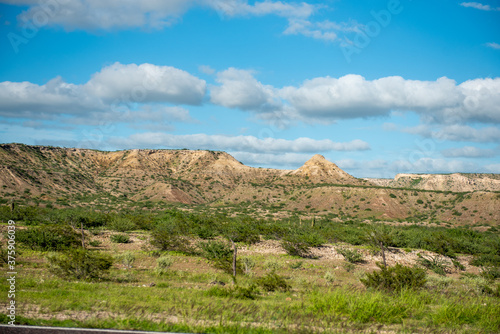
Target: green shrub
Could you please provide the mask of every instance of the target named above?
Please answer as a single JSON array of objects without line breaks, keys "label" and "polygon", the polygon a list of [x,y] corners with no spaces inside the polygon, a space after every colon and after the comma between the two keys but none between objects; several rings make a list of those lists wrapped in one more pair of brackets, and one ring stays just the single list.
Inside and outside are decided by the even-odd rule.
[{"label": "green shrub", "polygon": [[343,255],[346,260],[351,263],[358,263],[363,262],[363,255],[356,250],[351,250],[347,248],[337,248],[336,250],[339,254]]},{"label": "green shrub", "polygon": [[155,273],[158,275],[162,275],[166,273],[170,267],[174,262],[173,258],[169,256],[162,256],[156,259],[157,264],[155,268]]},{"label": "green shrub", "polygon": [[128,235],[124,234],[114,234],[110,236],[110,238],[111,242],[116,243],[128,243],[130,242],[130,238]]},{"label": "green shrub", "polygon": [[294,262],[290,264],[290,268],[293,269],[298,269],[302,268],[303,264],[303,261],[296,261],[298,262]]},{"label": "green shrub", "polygon": [[134,222],[127,218],[123,217],[114,217],[110,223],[109,222],[108,227],[112,230],[119,232],[125,232],[133,230],[137,228],[136,224]]},{"label": "green shrub", "polygon": [[263,266],[265,270],[270,271],[276,271],[282,268],[282,264],[275,259],[270,259],[266,261],[265,261]]},{"label": "green shrub", "polygon": [[190,244],[186,234],[174,223],[165,222],[160,224],[152,231],[151,236],[152,237],[151,242],[152,245],[164,251],[178,251],[188,253],[192,253],[193,251],[190,246]]},{"label": "green shrub", "polygon": [[291,286],[286,282],[284,278],[274,272],[271,272],[264,276],[257,279],[256,281],[258,285],[262,287],[265,291],[271,292],[276,291],[280,291],[285,292],[290,290]]},{"label": "green shrub", "polygon": [[330,271],[329,271],[325,273],[324,278],[328,284],[330,284],[334,283],[337,279],[337,278],[334,272]]},{"label": "green shrub", "polygon": [[486,254],[481,254],[474,257],[470,262],[471,265],[478,266],[495,266],[500,267],[500,255],[488,253]]},{"label": "green shrub", "polygon": [[486,279],[490,281],[493,281],[499,278],[500,278],[500,268],[498,267],[482,267],[481,270],[480,275]]},{"label": "green shrub", "polygon": [[251,274],[252,271],[256,264],[255,260],[249,257],[245,257],[241,259],[244,269],[244,273],[247,275]]},{"label": "green shrub", "polygon": [[310,250],[311,247],[320,247],[325,241],[323,237],[319,234],[306,228],[302,228],[296,231],[288,231],[282,238],[281,245],[288,255],[303,257],[312,257]]},{"label": "green shrub", "polygon": [[[216,241],[201,242],[199,245],[202,250],[202,256],[209,260],[215,268],[220,269],[229,274],[232,274],[233,256],[233,250],[227,243]],[[239,260],[237,263],[237,271],[242,272],[241,263]]]},{"label": "green shrub", "polygon": [[97,240],[91,240],[90,242],[89,240],[89,245],[93,247],[99,247],[101,245],[101,241]]},{"label": "green shrub", "polygon": [[455,269],[462,271],[466,271],[464,270],[466,269],[464,265],[462,264],[457,260],[452,259],[452,263]]},{"label": "green shrub", "polygon": [[73,249],[75,250],[66,251],[62,253],[50,253],[47,257],[51,271],[57,275],[66,278],[70,278],[87,280],[91,279],[102,278],[112,266],[113,260],[109,255],[97,253],[96,251],[81,249]]},{"label": "green shrub", "polygon": [[434,272],[439,275],[445,276],[448,270],[449,270],[447,265],[445,263],[438,255],[425,257],[419,253],[418,255],[419,259],[417,260],[419,264],[428,269]]},{"label": "green shrub", "polygon": [[116,256],[116,259],[122,263],[126,268],[132,268],[132,266],[136,259],[135,255],[132,252],[128,251],[126,252],[125,252]]},{"label": "green shrub", "polygon": [[81,247],[81,236],[68,225],[64,225],[62,226],[54,226],[32,227],[22,230],[20,229],[16,231],[16,240],[33,250],[48,251],[54,251],[63,250],[71,248]]},{"label": "green shrub", "polygon": [[370,273],[366,273],[366,276],[360,280],[366,287],[381,289],[389,291],[398,291],[402,289],[418,289],[424,286],[426,282],[426,271],[420,268],[403,266],[398,264],[392,267],[385,267],[379,263],[376,264],[381,270]]}]

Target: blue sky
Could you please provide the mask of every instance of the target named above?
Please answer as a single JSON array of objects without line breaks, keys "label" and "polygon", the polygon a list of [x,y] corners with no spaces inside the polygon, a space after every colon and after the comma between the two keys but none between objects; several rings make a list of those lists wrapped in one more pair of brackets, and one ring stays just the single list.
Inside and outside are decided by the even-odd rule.
[{"label": "blue sky", "polygon": [[0,141],[109,150],[140,148],[179,148],[225,150],[247,165],[288,169],[298,168],[313,155],[319,153],[357,177],[393,177],[398,173],[500,172],[500,1],[467,2],[455,1],[285,1],[205,0],[134,1],[58,0],[0,0]]}]

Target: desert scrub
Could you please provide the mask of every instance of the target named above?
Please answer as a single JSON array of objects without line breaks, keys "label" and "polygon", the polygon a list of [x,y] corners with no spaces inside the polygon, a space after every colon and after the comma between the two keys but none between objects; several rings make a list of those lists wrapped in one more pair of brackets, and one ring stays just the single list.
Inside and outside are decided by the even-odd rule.
[{"label": "desert scrub", "polygon": [[358,263],[363,262],[363,257],[361,253],[358,252],[360,251],[355,250],[351,250],[347,248],[337,248],[336,250],[339,254],[343,255],[346,260],[351,263]]},{"label": "desert scrub", "polygon": [[115,256],[115,259],[120,262],[127,268],[129,269],[132,268],[134,261],[135,263],[136,258],[134,253],[129,251],[127,251],[123,253]]},{"label": "desert scrub", "polygon": [[72,229],[70,225],[63,225],[61,226],[52,226],[30,227],[24,230],[18,230],[16,233],[16,240],[32,250],[49,251],[58,251],[81,246],[81,236]]},{"label": "desert scrub", "polygon": [[81,249],[76,249],[74,250],[67,251],[60,253],[49,253],[47,256],[50,271],[63,278],[89,280],[102,278],[106,274],[113,264],[113,259],[108,255],[89,250]]},{"label": "desert scrub", "polygon": [[165,255],[158,258],[157,258],[156,262],[157,264],[154,270],[155,274],[160,276],[165,274],[174,262],[173,258]]},{"label": "desert scrub", "polygon": [[279,291],[285,292],[290,290],[292,288],[291,287],[282,276],[279,275],[274,272],[271,272],[257,279],[256,282],[262,289],[268,292]]},{"label": "desert scrub", "polygon": [[366,273],[366,277],[361,279],[361,281],[366,287],[380,289],[388,291],[399,291],[403,289],[418,289],[423,287],[426,282],[426,274],[424,269],[413,267],[408,267],[398,264],[392,267],[386,267],[377,262],[377,265],[381,270],[370,273]]},{"label": "desert scrub", "polygon": [[246,275],[251,275],[252,273],[252,271],[256,265],[256,261],[252,258],[248,257],[245,257],[241,259],[242,265],[243,263],[244,273]]},{"label": "desert scrub", "polygon": [[266,261],[265,260],[263,267],[265,270],[273,272],[278,270],[282,268],[282,265],[278,260],[274,259],[270,259]]},{"label": "desert scrub", "polygon": [[329,271],[325,273],[324,277],[325,281],[329,284],[333,284],[337,279],[337,278],[334,272],[330,271]]},{"label": "desert scrub", "polygon": [[110,238],[111,242],[116,243],[128,243],[130,242],[130,238],[128,235],[124,234],[114,234],[110,236]]}]

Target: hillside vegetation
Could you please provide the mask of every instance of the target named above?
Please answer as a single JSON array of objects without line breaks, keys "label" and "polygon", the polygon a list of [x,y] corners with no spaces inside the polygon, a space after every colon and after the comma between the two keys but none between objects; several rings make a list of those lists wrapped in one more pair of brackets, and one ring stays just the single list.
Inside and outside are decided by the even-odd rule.
[{"label": "hillside vegetation", "polygon": [[[414,181],[391,186],[376,180],[359,180],[317,154],[295,171],[246,167],[224,152],[178,150],[135,150],[112,152],[6,144],[0,146],[0,265],[8,265],[9,238],[7,221],[15,221],[16,283],[17,295],[16,324],[206,333],[497,333],[500,329],[500,235],[498,227],[500,194],[480,185],[497,178],[490,175],[469,175],[480,189],[457,192],[441,189],[418,189],[424,176],[407,176]],[[0,307],[7,307],[10,284],[4,279],[0,284]],[[0,318],[4,324],[9,320],[2,312]]]},{"label": "hillside vegetation", "polygon": [[276,218],[298,216],[309,218],[316,216],[339,218],[436,223],[459,225],[496,225],[500,220],[500,194],[497,190],[500,180],[494,175],[398,175],[394,181],[361,179],[354,178],[320,155],[316,155],[296,170],[283,170],[247,167],[225,152],[178,150],[133,150],[106,152],[93,150],[30,146],[19,144],[1,144],[0,149],[0,195],[4,204],[15,202],[22,204],[62,207],[73,206],[90,206],[94,208],[111,204],[118,209],[144,204],[149,207],[182,204],[195,208],[215,212],[226,210],[239,214]]}]

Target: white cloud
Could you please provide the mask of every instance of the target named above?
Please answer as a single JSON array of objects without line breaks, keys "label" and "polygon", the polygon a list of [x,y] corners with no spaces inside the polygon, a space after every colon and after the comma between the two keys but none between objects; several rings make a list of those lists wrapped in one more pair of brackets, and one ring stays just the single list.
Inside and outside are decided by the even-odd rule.
[{"label": "white cloud", "polygon": [[500,174],[500,164],[491,164],[484,166],[485,172],[492,173]]},{"label": "white cloud", "polygon": [[57,77],[43,85],[39,85],[28,82],[9,82],[11,81],[0,82],[0,115],[8,117],[25,117],[48,118],[60,113],[76,114],[83,113],[90,109],[97,110],[101,110],[106,107],[99,99],[88,95],[81,86],[64,82],[62,78]]},{"label": "white cloud", "polygon": [[85,84],[84,88],[92,95],[107,101],[142,102],[167,102],[179,104],[188,104],[195,105],[200,104],[205,95],[206,87],[206,82],[182,70],[168,66],[159,66],[145,63],[139,65],[114,63],[113,65],[105,67],[99,72],[93,75],[90,81]]},{"label": "white cloud", "polygon": [[280,153],[285,152],[306,153],[304,152],[312,153],[334,151],[362,151],[370,149],[369,143],[359,140],[354,140],[350,142],[340,143],[326,139],[322,140],[317,140],[309,138],[299,138],[294,140],[290,140],[271,138],[260,139],[253,136],[236,136],[214,135],[201,134],[181,135],[175,135],[155,132],[157,133],[146,133],[134,134],[127,138],[112,138],[109,143],[119,148],[126,148],[135,147],[146,148],[161,147],[203,149],[222,150],[257,153]]},{"label": "white cloud", "polygon": [[425,157],[416,161],[400,160],[392,162],[389,168],[395,173],[444,173],[471,172],[480,172],[484,169],[472,162],[466,162],[459,160],[452,160],[440,159]]},{"label": "white cloud", "polygon": [[218,73],[216,80],[221,86],[210,86],[211,98],[211,102],[220,105],[230,108],[237,108],[245,110],[256,110],[265,111],[281,109],[281,101],[277,98],[276,91],[272,86],[264,85],[255,79],[252,71],[230,68]]},{"label": "white cloud", "polygon": [[466,125],[448,125],[436,130],[431,126],[422,123],[421,125],[414,127],[403,129],[403,132],[420,135],[424,137],[431,138],[441,141],[474,142],[500,142],[500,129],[496,127],[485,127],[477,129]]},{"label": "white cloud", "polygon": [[200,65],[198,68],[200,72],[208,75],[212,75],[216,73],[215,69],[207,65]]},{"label": "white cloud", "polygon": [[280,94],[289,101],[301,114],[314,117],[335,118],[353,118],[388,115],[391,110],[418,110],[441,109],[451,105],[455,105],[461,92],[456,91],[455,81],[445,78],[441,78],[436,81],[424,81],[406,80],[401,77],[387,77],[370,81],[359,75],[350,74],[339,78],[323,77],[307,80],[299,87],[284,87]]},{"label": "white cloud", "polygon": [[486,43],[486,46],[490,48],[492,48],[498,50],[500,49],[500,44],[499,44],[495,42],[490,42],[492,43]]},{"label": "white cloud", "polygon": [[[186,72],[172,67],[147,64],[137,65],[133,64],[125,65],[116,63],[95,74],[86,84],[78,85],[67,83],[60,77],[51,80],[42,86],[28,82],[0,82],[0,116],[15,118],[50,119],[62,114],[89,119],[89,113],[99,113],[98,119],[113,117],[124,118],[123,112],[129,110],[131,104],[138,103],[159,102],[175,104],[200,104],[206,94],[206,82]],[[160,115],[167,116],[177,121],[192,121],[185,109],[176,109],[156,107],[156,118]],[[140,117],[140,113],[136,112],[134,117]],[[143,108],[142,115],[147,111]],[[152,111],[148,111],[151,117]]]},{"label": "white cloud", "polygon": [[259,167],[266,166],[273,168],[277,168],[296,169],[304,164],[308,160],[311,158],[311,154],[291,153],[286,153],[288,152],[278,154],[262,153],[254,153],[235,151],[237,152],[231,152],[231,155],[239,161],[246,165],[251,166]]},{"label": "white cloud", "polygon": [[485,11],[496,11],[500,10],[499,6],[495,8],[490,6],[491,5],[486,5],[476,2],[464,2],[460,4],[460,5],[464,7],[468,7],[477,9]]},{"label": "white cloud", "polygon": [[407,80],[401,77],[386,77],[370,81],[359,75],[347,75],[339,78],[323,77],[306,80],[300,87],[286,87],[280,90],[279,95],[286,100],[305,118],[326,119],[344,119],[366,117],[388,116],[393,110],[418,112],[425,120],[446,123],[457,123],[469,121],[477,121],[487,123],[500,123],[500,78],[492,79],[478,79],[467,81],[458,86],[453,80],[446,78],[441,78],[435,81],[429,81]]},{"label": "white cloud", "polygon": [[0,3],[30,7],[17,17],[19,21],[44,21],[38,26],[60,26],[68,31],[79,30],[93,31],[98,30],[114,30],[140,28],[153,29],[162,29],[178,22],[185,13],[194,8],[201,7],[216,11],[222,16],[231,18],[244,17],[279,16],[287,20],[288,24],[284,32],[285,35],[301,35],[312,38],[329,41],[336,40],[339,32],[354,31],[359,25],[350,23],[337,23],[329,21],[317,22],[313,20],[314,14],[327,5],[310,4],[305,2],[267,1],[257,1],[251,4],[246,0],[146,0],[138,1],[132,0],[110,1],[88,0],[77,0],[51,1],[43,2],[31,0],[0,0]]},{"label": "white cloud", "polygon": [[47,13],[49,26],[61,26],[68,31],[77,30],[93,30],[102,29],[106,30],[117,29],[124,29],[138,27],[143,27],[157,29],[170,25],[175,22],[186,11],[195,4],[195,0],[172,0],[164,1],[150,0],[136,1],[132,0],[110,1],[88,0],[71,0],[40,2],[21,0],[14,3],[18,5],[26,5],[31,6],[25,11],[19,15],[18,20],[35,20],[40,13]]},{"label": "white cloud", "polygon": [[205,0],[204,3],[216,10],[228,16],[244,16],[249,15],[254,16],[275,15],[287,18],[306,18],[311,16],[316,9],[316,6],[304,2],[300,3],[286,3],[279,1],[270,1],[256,2],[251,6],[247,1],[239,0]]},{"label": "white cloud", "polygon": [[448,157],[456,157],[475,158],[479,158],[492,157],[497,155],[499,153],[491,149],[483,149],[471,146],[464,146],[466,147],[446,149],[442,151],[443,156]]}]

